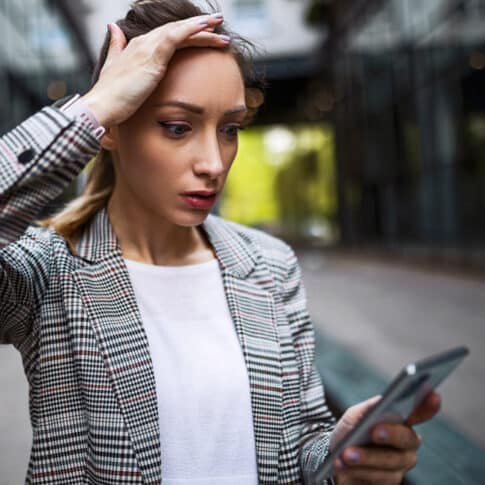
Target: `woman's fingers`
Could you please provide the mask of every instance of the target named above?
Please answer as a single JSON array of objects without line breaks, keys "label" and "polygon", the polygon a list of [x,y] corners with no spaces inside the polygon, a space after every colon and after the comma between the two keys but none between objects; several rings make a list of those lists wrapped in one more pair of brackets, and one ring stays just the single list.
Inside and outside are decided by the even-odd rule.
[{"label": "woman's fingers", "polygon": [[380,470],[358,467],[347,467],[338,473],[338,485],[374,484],[385,485],[397,485],[401,484],[404,476],[403,472]]},{"label": "woman's fingers", "polygon": [[379,424],[372,431],[371,435],[374,443],[380,446],[389,446],[401,450],[418,449],[421,443],[421,440],[418,434],[411,428],[405,425]]},{"label": "woman's fingers", "polygon": [[401,424],[379,424],[373,428],[371,435],[374,445],[362,447],[350,447],[345,449],[335,463],[335,468],[338,475],[343,472],[349,481],[351,477],[362,480],[376,480],[378,476],[383,480],[390,480],[385,483],[399,483],[405,473],[417,464],[417,451],[422,441],[412,428]]},{"label": "woman's fingers", "polygon": [[410,450],[402,451],[391,448],[369,447],[353,447],[347,449],[335,463],[335,471],[338,477],[338,484],[373,483],[397,485],[401,483],[406,472],[415,467],[417,463],[417,457],[416,450]]},{"label": "woman's fingers", "polygon": [[230,42],[230,37],[225,35],[221,35],[205,31],[192,36],[181,44],[179,48],[190,47],[223,47],[227,46]]},{"label": "woman's fingers", "polygon": [[164,51],[171,51],[175,50],[190,37],[198,33],[200,33],[208,29],[213,28],[223,22],[223,15],[217,12],[216,14],[193,17],[180,21],[174,22],[170,24],[166,24],[154,30],[147,35],[156,37],[160,47]]},{"label": "woman's fingers", "polygon": [[[335,461],[335,468],[340,484],[355,483],[383,483],[396,484],[400,483],[405,473],[416,465],[417,457],[417,450],[421,443],[421,439],[411,426],[431,419],[439,410],[441,402],[440,395],[432,391],[415,410],[405,424],[378,424],[372,430],[371,434],[373,445],[362,447],[348,447]],[[378,402],[378,397],[348,409],[339,421],[331,438],[331,449],[362,417],[366,410],[370,408]]]},{"label": "woman's fingers", "polygon": [[330,448],[332,451],[342,439],[352,430],[368,411],[376,405],[382,397],[380,396],[374,396],[374,397],[348,408],[338,422],[330,438]]},{"label": "woman's fingers", "polygon": [[341,459],[345,466],[356,467],[360,467],[390,471],[406,471],[416,466],[417,460],[416,449],[402,451],[387,447],[352,447],[345,450],[345,452],[341,455]]},{"label": "woman's fingers", "polygon": [[406,422],[410,426],[422,423],[429,420],[435,416],[439,412],[441,405],[441,396],[436,392],[432,390],[426,397],[423,401],[413,412]]},{"label": "woman's fingers", "polygon": [[157,83],[161,80],[165,74],[168,65],[176,50],[190,46],[199,46],[222,47],[228,44],[221,41],[222,38],[209,33],[206,29],[214,28],[218,25],[223,22],[223,16],[219,12],[211,15],[203,15],[169,23],[159,27],[151,31],[147,34],[134,39],[138,44],[138,49],[144,54],[140,57],[147,59],[146,63],[150,66],[149,72],[157,73]]},{"label": "woman's fingers", "polygon": [[119,26],[115,23],[110,23],[108,27],[110,34],[110,45],[105,64],[108,64],[111,60],[117,56],[123,51],[127,44],[126,38],[123,32]]}]

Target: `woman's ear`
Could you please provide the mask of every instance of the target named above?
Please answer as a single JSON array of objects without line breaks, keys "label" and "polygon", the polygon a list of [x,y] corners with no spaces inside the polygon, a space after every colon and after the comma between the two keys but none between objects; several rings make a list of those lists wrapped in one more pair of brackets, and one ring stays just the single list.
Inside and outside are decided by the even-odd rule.
[{"label": "woman's ear", "polygon": [[105,150],[112,151],[117,149],[117,140],[118,140],[116,127],[112,126],[114,127],[109,127],[104,134],[100,141],[101,147],[105,149]]}]

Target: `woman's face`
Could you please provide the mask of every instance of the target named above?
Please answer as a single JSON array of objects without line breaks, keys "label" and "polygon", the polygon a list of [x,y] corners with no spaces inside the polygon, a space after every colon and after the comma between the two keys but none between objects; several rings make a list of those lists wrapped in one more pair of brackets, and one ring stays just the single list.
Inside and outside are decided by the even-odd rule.
[{"label": "woman's face", "polygon": [[[116,170],[116,190],[122,201],[152,217],[161,218],[170,223],[182,226],[194,226],[203,222],[222,190],[238,148],[238,130],[246,117],[245,92],[243,80],[237,63],[231,54],[214,49],[204,48],[192,48],[178,51],[173,58],[163,80],[154,92],[131,118],[111,130],[112,149]],[[136,72],[132,80],[136,83]]]}]

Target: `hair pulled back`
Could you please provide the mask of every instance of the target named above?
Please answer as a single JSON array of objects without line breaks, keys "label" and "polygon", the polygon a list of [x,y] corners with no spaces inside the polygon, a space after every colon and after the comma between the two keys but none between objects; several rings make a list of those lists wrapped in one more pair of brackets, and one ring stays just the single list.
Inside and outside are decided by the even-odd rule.
[{"label": "hair pulled back", "polygon": [[[96,213],[107,205],[115,185],[115,172],[110,153],[102,148],[97,155],[90,163],[90,169],[85,187],[80,195],[74,199],[59,212],[50,218],[40,221],[41,226],[50,226],[66,239],[71,251],[75,252],[75,243],[84,228]],[[123,32],[128,42],[134,38],[145,34],[165,24],[204,14],[210,14],[219,10],[210,0],[206,0],[206,10],[188,0],[136,0],[131,6],[125,17],[116,22]],[[231,42],[224,50],[233,55],[240,69],[246,89],[246,103],[249,110],[249,119],[253,118],[262,102],[265,82],[257,73],[254,67],[254,55],[256,51],[254,44],[237,34],[228,30],[222,24],[215,27],[214,32],[231,36]],[[107,57],[111,38],[108,30],[92,75],[92,86],[96,83]]]}]

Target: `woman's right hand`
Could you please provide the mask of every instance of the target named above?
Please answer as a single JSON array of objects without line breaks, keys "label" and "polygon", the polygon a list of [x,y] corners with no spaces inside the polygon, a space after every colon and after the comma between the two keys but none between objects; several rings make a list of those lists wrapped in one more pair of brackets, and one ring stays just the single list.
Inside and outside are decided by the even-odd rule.
[{"label": "woman's right hand", "polygon": [[145,34],[134,38],[128,44],[124,33],[117,24],[110,24],[111,41],[106,61],[101,71],[98,81],[83,98],[101,124],[106,128],[121,123],[130,117],[150,95],[164,77],[169,63],[176,50],[186,47],[226,47],[230,40],[213,32],[213,28],[223,22],[222,14],[213,14],[194,17],[180,21],[168,23]]}]

